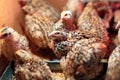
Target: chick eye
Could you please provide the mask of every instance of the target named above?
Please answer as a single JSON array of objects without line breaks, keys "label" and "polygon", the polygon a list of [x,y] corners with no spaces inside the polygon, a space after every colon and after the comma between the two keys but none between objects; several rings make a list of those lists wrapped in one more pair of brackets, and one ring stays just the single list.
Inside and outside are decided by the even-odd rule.
[{"label": "chick eye", "polygon": [[72,15],[68,13],[66,14],[65,15],[65,16]]},{"label": "chick eye", "polygon": [[66,17],[68,14],[65,14]]},{"label": "chick eye", "polygon": [[2,36],[6,37],[9,36],[11,33],[7,33]]},{"label": "chick eye", "polygon": [[56,34],[60,34],[58,31]]}]

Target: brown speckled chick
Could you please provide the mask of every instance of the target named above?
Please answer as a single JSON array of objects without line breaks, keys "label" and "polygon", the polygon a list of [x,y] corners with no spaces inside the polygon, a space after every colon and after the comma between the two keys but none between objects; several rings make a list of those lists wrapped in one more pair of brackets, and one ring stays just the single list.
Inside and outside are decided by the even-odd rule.
[{"label": "brown speckled chick", "polygon": [[49,33],[49,37],[51,40],[51,44],[49,46],[52,50],[53,48],[53,52],[56,44],[57,43],[63,40],[66,40],[66,38],[68,35],[69,31],[72,31],[76,29],[76,28],[72,21],[72,13],[70,11],[66,10],[67,11],[63,11],[61,14],[61,17],[59,21],[56,22],[53,26],[53,30]]},{"label": "brown speckled chick", "polygon": [[58,57],[62,57],[62,56],[67,54],[71,49],[74,44],[78,41],[82,39],[88,39],[94,37],[94,35],[92,35],[86,32],[85,33],[80,31],[81,30],[75,30],[67,32],[63,31],[61,31],[55,30],[57,31],[53,31],[49,34],[49,38],[53,41],[54,44],[53,49],[55,52],[55,53]]},{"label": "brown speckled chick", "polygon": [[[60,58],[62,54],[63,53],[60,53],[60,50],[58,53],[57,46],[57,45],[63,41],[66,41],[68,36],[68,33],[64,31],[60,31],[62,30],[58,31],[60,30],[56,30],[52,31],[49,35],[50,40],[51,38],[51,44],[50,48],[53,50],[55,55]],[[64,52],[63,54],[65,54],[66,49],[65,51],[65,48],[63,52]],[[62,52],[62,49],[61,50]]]},{"label": "brown speckled chick", "polygon": [[75,30],[73,31],[69,31],[69,33],[64,32],[60,31],[53,31],[50,36],[51,40],[52,38],[53,40],[56,44],[54,47],[54,51],[56,51],[56,55],[61,58],[62,57],[61,61],[60,63],[66,78],[66,80],[89,80],[94,78],[99,75],[103,68],[103,66],[100,62],[106,54],[107,50],[107,46],[103,43],[98,40],[97,38],[93,38],[93,36],[88,33],[83,33],[79,30]]},{"label": "brown speckled chick", "polygon": [[67,56],[63,56],[60,62],[60,64],[63,70],[64,75],[65,73],[66,80],[89,80],[94,78],[99,75],[103,68],[103,66],[100,62],[101,60],[105,55],[107,50],[107,46],[105,44],[98,41],[94,38],[89,38],[91,39],[82,39],[77,41],[70,50],[67,54]]},{"label": "brown speckled chick", "polygon": [[71,12],[68,10],[63,11],[61,12],[61,16],[60,20],[57,21],[53,26],[53,30],[66,31],[64,32],[69,31],[77,29],[76,28],[72,21],[72,16],[73,16]]},{"label": "brown speckled chick", "polygon": [[48,35],[53,29],[52,27],[53,23],[54,22],[49,21],[46,17],[42,15],[38,12],[36,12],[32,15],[26,15],[26,21],[25,32],[30,40],[33,44],[40,48],[44,48],[48,47],[49,42]]},{"label": "brown speckled chick", "polygon": [[32,14],[36,12],[36,11],[48,18],[50,21],[54,22],[58,21],[59,17],[60,17],[58,11],[55,9],[44,0],[24,0],[22,1],[26,3],[26,4],[23,8],[25,11],[26,12],[29,14]]},{"label": "brown speckled chick", "polygon": [[105,80],[120,80],[120,45],[116,47],[111,54],[108,61],[108,66],[106,74],[106,76]]},{"label": "brown speckled chick", "polygon": [[22,1],[27,3],[26,4],[23,8],[25,12],[26,11],[27,13],[25,17],[25,21],[26,25],[25,28],[25,32],[29,38],[32,44],[33,46],[33,44],[39,48],[47,48],[49,44],[48,33],[53,29],[52,26],[57,20],[58,22],[59,17],[59,13],[51,6],[43,0],[24,0]]},{"label": "brown speckled chick", "polygon": [[29,49],[29,43],[26,37],[20,34],[13,29],[14,28],[8,27],[4,27],[0,29],[0,39],[3,39],[4,40],[1,47],[3,48],[1,49],[3,54],[4,54],[9,61],[11,61],[13,57],[14,52],[20,49],[27,50]]},{"label": "brown speckled chick", "polygon": [[19,50],[15,52],[16,60],[15,73],[14,71],[15,76],[15,80],[55,80],[53,75],[50,69],[44,61],[32,54],[31,53],[24,50]]},{"label": "brown speckled chick", "polygon": [[101,41],[108,45],[110,41],[109,40],[108,33],[104,24],[102,20],[99,16],[92,2],[89,2],[84,9],[79,18],[78,21],[77,25],[80,30],[84,32],[86,32],[86,31],[93,35],[96,35],[94,37],[98,38],[99,40],[100,38],[100,42]]}]

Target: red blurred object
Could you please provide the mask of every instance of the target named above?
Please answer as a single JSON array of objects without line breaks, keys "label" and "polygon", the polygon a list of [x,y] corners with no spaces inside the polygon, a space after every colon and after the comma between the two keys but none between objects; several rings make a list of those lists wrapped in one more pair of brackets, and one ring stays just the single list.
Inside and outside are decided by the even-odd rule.
[{"label": "red blurred object", "polygon": [[114,10],[119,8],[120,10],[120,2],[116,2],[118,3],[113,3],[111,6],[112,9]]},{"label": "red blurred object", "polygon": [[67,24],[67,29],[70,30],[75,30],[76,28],[76,27],[72,22],[72,20],[69,20],[64,18],[61,20],[65,21],[63,22],[66,26]]}]

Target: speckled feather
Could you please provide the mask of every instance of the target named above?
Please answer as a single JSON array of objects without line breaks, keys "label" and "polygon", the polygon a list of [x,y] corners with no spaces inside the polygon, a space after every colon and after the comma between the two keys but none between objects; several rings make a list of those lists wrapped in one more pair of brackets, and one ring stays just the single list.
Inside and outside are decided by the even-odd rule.
[{"label": "speckled feather", "polygon": [[60,17],[58,11],[50,5],[44,0],[24,0],[25,3],[26,1],[26,5],[22,8],[29,14],[34,14],[37,10],[38,12],[39,13],[43,15],[49,19],[50,21],[54,22],[58,21],[59,17]]},{"label": "speckled feather", "polygon": [[66,58],[64,55],[62,58],[60,63],[63,70],[64,75],[65,73],[66,80],[89,80],[94,78],[98,75],[99,75],[102,70],[103,66],[100,62],[100,61],[104,56],[106,53],[106,45],[100,42],[96,41],[96,39],[94,38],[90,38],[92,39],[83,39],[76,42],[75,44],[67,54]]},{"label": "speckled feather", "polygon": [[[65,40],[58,42],[54,42],[56,43],[55,46],[55,50],[53,51],[56,51],[57,56],[62,57],[62,55],[66,55],[71,49],[76,42],[82,39],[87,39],[92,38],[95,36],[93,35],[92,35],[86,32],[85,33],[80,31],[81,30],[75,30],[73,31],[69,31],[68,35],[66,35],[66,39],[68,40],[63,41]],[[61,33],[62,33],[62,32],[61,31]],[[65,33],[65,32],[64,31],[64,33]]]},{"label": "speckled feather", "polygon": [[92,2],[89,2],[84,9],[79,18],[78,21],[77,25],[80,30],[84,32],[86,31],[93,35],[96,35],[94,37],[98,38],[103,42],[108,45],[110,41],[109,40],[108,33],[104,24],[101,18],[99,17],[97,12],[94,7]]},{"label": "speckled feather", "polygon": [[35,80],[55,80],[53,75],[50,69],[47,65],[44,60],[43,60],[37,56],[29,52],[23,50],[20,50],[16,51],[16,55],[15,57],[16,59],[15,63],[16,61],[15,68],[15,72],[14,70],[15,78],[17,80],[32,80],[30,79]]},{"label": "speckled feather", "polygon": [[26,24],[25,31],[30,40],[30,42],[31,40],[33,44],[34,42],[34,45],[38,46],[39,48],[48,47],[49,39],[48,40],[48,35],[51,31],[53,28],[52,29],[53,22],[50,21],[45,17],[37,12],[32,15],[27,15],[26,18]]},{"label": "speckled feather", "polygon": [[113,51],[110,56],[108,61],[108,65],[107,69],[106,76],[105,80],[119,80],[120,78],[120,46],[117,46]]}]

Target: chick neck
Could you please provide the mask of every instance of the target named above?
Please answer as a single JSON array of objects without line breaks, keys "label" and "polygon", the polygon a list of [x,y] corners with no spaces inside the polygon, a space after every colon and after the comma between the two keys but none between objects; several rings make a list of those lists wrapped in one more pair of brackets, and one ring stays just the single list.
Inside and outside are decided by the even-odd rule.
[{"label": "chick neck", "polygon": [[72,31],[70,30],[75,30],[76,28],[74,24],[73,23],[72,19],[66,18],[62,18],[62,22],[64,26],[64,28],[67,28],[65,29]]}]

